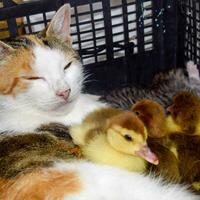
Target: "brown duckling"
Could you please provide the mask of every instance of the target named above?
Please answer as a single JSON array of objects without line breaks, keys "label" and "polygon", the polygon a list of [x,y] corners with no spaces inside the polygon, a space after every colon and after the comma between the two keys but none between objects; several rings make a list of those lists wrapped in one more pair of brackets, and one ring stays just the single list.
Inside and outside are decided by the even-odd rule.
[{"label": "brown duckling", "polygon": [[134,104],[131,109],[144,123],[147,128],[149,136],[150,137],[157,138],[162,137],[168,134],[169,133],[175,132],[179,132],[181,131],[181,127],[174,122],[171,116],[167,116],[163,107],[157,102],[152,100],[146,99],[139,101]]},{"label": "brown duckling", "polygon": [[[155,136],[155,138],[150,137],[148,143],[149,146],[154,152],[158,156],[160,163],[164,164],[167,163],[165,167],[168,171],[168,167],[171,167],[171,171],[178,167],[178,172],[180,176],[180,181],[184,183],[190,184],[195,191],[199,190],[200,182],[200,135],[195,135],[190,132],[187,134],[186,130],[183,132],[169,132],[170,129],[168,128],[170,124],[168,120],[163,120],[163,116],[165,116],[164,110],[162,109],[160,104],[151,100],[142,100],[144,101],[137,102],[132,108],[133,111],[137,112],[138,115],[142,120],[147,118],[149,120],[144,120],[145,126],[147,127],[147,131],[151,131],[151,136]],[[174,160],[168,152],[163,158],[162,154],[164,155],[161,150],[158,149],[160,145],[166,148],[171,151],[177,159],[176,163],[173,168],[170,159],[173,161]],[[178,97],[186,93],[181,93]],[[162,119],[162,124],[158,119]],[[160,134],[163,130],[165,134]],[[165,166],[157,165],[163,168]],[[165,158],[168,162],[164,162]],[[172,123],[173,121],[172,117],[171,119]],[[175,129],[170,128],[174,131]],[[157,148],[154,147],[156,144]],[[159,151],[154,151],[157,149]],[[152,132],[155,131],[155,134]],[[163,137],[159,137],[163,135]],[[167,174],[170,175],[170,173]]]},{"label": "brown duckling", "polygon": [[181,127],[181,131],[187,134],[195,134],[200,135],[200,99],[198,96],[191,92],[187,91],[184,91],[179,93],[173,97],[173,101],[172,105],[168,107],[168,110],[170,113],[174,122],[179,126]]}]

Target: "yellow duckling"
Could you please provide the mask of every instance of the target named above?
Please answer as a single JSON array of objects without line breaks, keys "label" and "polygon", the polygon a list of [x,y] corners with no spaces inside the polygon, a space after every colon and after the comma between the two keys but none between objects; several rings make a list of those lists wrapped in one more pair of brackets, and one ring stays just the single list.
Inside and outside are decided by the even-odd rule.
[{"label": "yellow duckling", "polygon": [[91,161],[98,163],[111,165],[126,169],[131,171],[144,172],[147,166],[147,162],[157,165],[159,161],[157,157],[150,149],[147,145],[147,132],[145,127],[143,123],[134,113],[127,111],[123,111],[111,108],[105,108],[94,112],[87,117],[81,125],[70,128],[70,133],[75,143],[81,146],[83,153],[84,157]]}]

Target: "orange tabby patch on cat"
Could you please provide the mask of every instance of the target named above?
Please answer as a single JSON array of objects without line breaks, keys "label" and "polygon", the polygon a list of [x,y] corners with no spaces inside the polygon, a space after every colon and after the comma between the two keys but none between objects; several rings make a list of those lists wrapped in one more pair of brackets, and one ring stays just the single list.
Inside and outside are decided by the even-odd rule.
[{"label": "orange tabby patch on cat", "polygon": [[27,199],[34,200],[42,200],[50,197],[50,199],[59,200],[63,198],[69,194],[72,194],[80,191],[82,187],[77,174],[72,171],[63,172],[50,169],[49,171],[43,170],[39,170],[35,172],[29,173],[24,175],[24,174],[14,179],[0,179],[0,199],[7,200],[23,200]]},{"label": "orange tabby patch on cat", "polygon": [[29,63],[31,62],[33,56],[31,51],[27,49],[22,49],[21,52],[15,52],[8,57],[5,61],[4,65],[0,67],[0,73],[1,77],[0,82],[0,93],[7,95],[9,94],[14,95],[19,92],[25,90],[27,87],[27,82],[26,84],[23,80],[23,76],[24,77],[32,76],[33,72],[31,68]]}]

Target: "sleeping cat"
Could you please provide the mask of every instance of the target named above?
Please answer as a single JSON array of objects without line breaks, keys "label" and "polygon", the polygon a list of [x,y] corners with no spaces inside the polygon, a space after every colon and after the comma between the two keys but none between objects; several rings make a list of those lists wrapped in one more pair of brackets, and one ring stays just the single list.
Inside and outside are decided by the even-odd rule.
[{"label": "sleeping cat", "polygon": [[70,6],[63,6],[56,14],[53,18],[47,29],[41,34],[35,35],[26,35],[11,43],[11,45],[0,42],[0,128],[0,132],[9,133],[18,132],[33,131],[42,124],[53,122],[62,123],[66,125],[79,124],[87,113],[105,105],[99,101],[97,97],[91,95],[83,94],[81,91],[84,80],[84,71],[79,56],[76,51],[72,49],[72,39],[70,35]]}]

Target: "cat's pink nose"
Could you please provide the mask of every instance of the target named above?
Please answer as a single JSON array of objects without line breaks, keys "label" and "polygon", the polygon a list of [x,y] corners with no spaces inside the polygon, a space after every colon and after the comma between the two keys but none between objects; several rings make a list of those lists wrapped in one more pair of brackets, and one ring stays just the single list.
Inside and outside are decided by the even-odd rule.
[{"label": "cat's pink nose", "polygon": [[56,94],[57,96],[61,97],[65,100],[67,100],[69,97],[71,90],[72,89],[66,89],[68,90],[57,91]]}]

